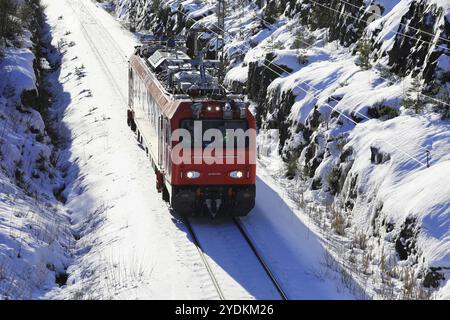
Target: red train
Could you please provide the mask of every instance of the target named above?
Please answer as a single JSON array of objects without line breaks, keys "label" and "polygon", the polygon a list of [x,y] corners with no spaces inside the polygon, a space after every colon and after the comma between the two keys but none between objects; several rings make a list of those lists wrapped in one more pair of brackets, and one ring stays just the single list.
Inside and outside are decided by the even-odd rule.
[{"label": "red train", "polygon": [[[255,119],[240,96],[230,94],[217,81],[217,61],[203,60],[200,56],[193,59],[186,54],[185,39],[152,39],[146,40],[142,46],[138,46],[129,62],[129,104],[127,114],[127,121],[150,158],[156,174],[157,182],[156,188],[177,213],[187,216],[209,214],[213,216],[220,215],[243,216],[248,214],[254,206],[255,202],[256,163],[255,159],[256,149]],[[222,135],[212,137],[208,132]],[[242,135],[230,135],[233,131]],[[239,138],[241,143],[235,144]]]}]

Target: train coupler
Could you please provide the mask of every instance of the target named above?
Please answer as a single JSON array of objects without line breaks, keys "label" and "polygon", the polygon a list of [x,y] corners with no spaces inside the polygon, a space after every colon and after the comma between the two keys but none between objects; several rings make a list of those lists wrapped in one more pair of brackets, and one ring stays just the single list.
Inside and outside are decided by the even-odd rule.
[{"label": "train coupler", "polygon": [[212,217],[215,218],[220,209],[222,203],[222,199],[216,199],[213,203],[213,200],[211,199],[207,199],[206,198],[205,203]]}]

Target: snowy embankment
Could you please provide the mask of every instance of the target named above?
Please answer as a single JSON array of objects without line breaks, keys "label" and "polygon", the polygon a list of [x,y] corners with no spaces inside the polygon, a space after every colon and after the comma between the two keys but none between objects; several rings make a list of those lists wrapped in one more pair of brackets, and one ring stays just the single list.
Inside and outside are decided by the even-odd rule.
[{"label": "snowy embankment", "polygon": [[[288,189],[287,193],[302,210],[293,210],[305,224],[314,219],[317,232],[356,280],[375,298],[425,298],[436,289],[435,298],[449,299],[450,237],[450,127],[448,119],[440,119],[448,103],[450,62],[448,52],[448,34],[450,10],[448,1],[423,0],[419,1],[396,1],[374,1],[382,10],[374,16],[350,3],[320,4],[300,1],[292,2],[268,1],[271,7],[259,8],[253,3],[230,1],[226,25],[225,49],[230,66],[225,82],[232,88],[245,91],[251,100],[262,129],[279,129],[279,139],[271,140],[261,133],[261,162]],[[145,1],[136,6],[127,0],[116,0],[116,12],[121,19],[127,19],[130,7],[135,9],[138,26],[157,32],[164,30],[184,32],[184,27],[194,25],[210,28],[216,23],[216,17],[205,1],[183,1],[180,13],[176,1],[167,1],[160,10],[164,15],[148,14],[152,1]],[[209,50],[214,51],[216,42],[212,31],[199,34]],[[422,99],[417,112],[402,106],[409,99],[418,96]],[[428,97],[422,95],[413,77],[426,84]],[[363,23],[371,17],[370,25]]]},{"label": "snowy embankment", "polygon": [[[66,267],[69,262],[67,251],[73,239],[67,227],[67,221],[64,208],[56,198],[63,183],[59,168],[58,151],[52,144],[41,114],[36,110],[37,104],[33,98],[25,98],[27,93],[29,97],[43,89],[36,86],[37,81],[33,64],[36,58],[32,51],[34,46],[30,32],[26,31],[15,43],[15,47],[6,47],[0,59],[0,299],[27,299],[40,297],[63,281]],[[39,65],[46,66],[49,62],[42,60]]]}]

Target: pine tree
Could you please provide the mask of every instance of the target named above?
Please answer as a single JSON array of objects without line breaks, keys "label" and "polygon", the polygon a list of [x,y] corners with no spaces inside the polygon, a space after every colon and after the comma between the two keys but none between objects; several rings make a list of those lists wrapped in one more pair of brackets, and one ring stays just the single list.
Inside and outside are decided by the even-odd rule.
[{"label": "pine tree", "polygon": [[299,29],[296,33],[294,41],[292,47],[292,49],[301,49],[309,47],[316,41],[315,37],[313,35],[305,36],[306,32],[304,29]]},{"label": "pine tree", "polygon": [[133,5],[129,10],[129,25],[130,23],[129,30],[131,32],[135,32],[136,30],[136,9]]},{"label": "pine tree", "polygon": [[412,80],[411,85],[406,92],[405,98],[403,100],[401,104],[405,109],[411,109],[416,113],[418,114],[423,111],[425,105],[425,101],[421,98],[421,94],[423,86],[422,81],[420,76],[417,76]]},{"label": "pine tree", "polygon": [[319,4],[314,2],[310,4],[309,22],[312,30],[316,30],[317,29],[330,27],[330,26],[334,19],[333,20],[334,11],[326,9],[327,6],[328,8],[333,6],[330,0],[321,0]]},{"label": "pine tree", "polygon": [[370,44],[369,40],[365,38],[362,38],[358,43],[357,51],[358,53],[358,65],[365,70],[369,70],[372,66],[370,62],[371,45]]},{"label": "pine tree", "polygon": [[16,15],[18,10],[18,6],[16,2],[12,0],[0,0],[0,41],[13,36],[20,32],[20,26],[17,20],[10,17]]},{"label": "pine tree", "polygon": [[267,23],[272,24],[276,21],[278,11],[277,8],[275,0],[268,0],[268,1],[265,8],[263,18]]},{"label": "pine tree", "polygon": [[156,15],[159,15],[161,9],[162,3],[162,1],[160,0],[153,0],[152,3],[151,11]]}]

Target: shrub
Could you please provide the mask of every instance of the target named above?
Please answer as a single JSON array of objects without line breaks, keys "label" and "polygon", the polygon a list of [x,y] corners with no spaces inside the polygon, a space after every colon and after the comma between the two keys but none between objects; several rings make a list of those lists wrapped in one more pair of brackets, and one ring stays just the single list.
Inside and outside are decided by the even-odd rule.
[{"label": "shrub", "polygon": [[293,179],[297,174],[299,170],[298,165],[299,153],[297,152],[293,152],[289,153],[286,160],[287,168],[286,177],[289,179]]},{"label": "shrub", "polygon": [[297,60],[298,58],[298,63],[301,64],[307,64],[308,62],[308,57],[305,52],[304,50],[299,50]]},{"label": "shrub", "polygon": [[327,178],[328,183],[330,190],[330,192],[332,195],[336,195],[339,191],[339,183],[341,172],[340,168],[333,168],[330,172]]},{"label": "shrub", "polygon": [[20,186],[24,184],[24,173],[21,169],[17,168],[16,168],[14,173],[16,182],[18,186],[19,185]]},{"label": "shrub", "polygon": [[356,246],[363,250],[363,251],[367,249],[367,247],[368,237],[363,232],[359,232],[361,233],[356,234],[353,240],[353,246],[356,247]]},{"label": "shrub", "polygon": [[47,165],[48,159],[44,154],[43,152],[40,152],[36,161],[37,168],[42,172],[46,172],[47,170]]},{"label": "shrub", "polygon": [[392,119],[399,116],[399,114],[397,110],[389,106],[384,105],[381,103],[369,108],[368,111],[368,116],[372,118],[382,118],[386,120]]},{"label": "shrub", "polygon": [[273,50],[280,50],[284,49],[283,43],[279,41],[275,42],[272,46]]},{"label": "shrub", "polygon": [[399,114],[397,110],[391,107],[387,106],[383,106],[382,108],[378,110],[380,117],[383,117],[388,120],[391,119],[398,117]]},{"label": "shrub", "polygon": [[395,81],[396,80],[396,76],[389,67],[379,64],[378,67],[378,69],[380,73],[380,77],[381,77],[387,80],[391,83]]},{"label": "shrub", "polygon": [[344,236],[345,234],[345,229],[347,225],[345,217],[341,214],[338,209],[334,208],[332,208],[332,212],[331,213],[332,215],[331,226],[335,232],[339,235]]},{"label": "shrub", "polygon": [[418,114],[423,111],[423,106],[424,106],[423,102],[419,99],[415,99],[407,97],[407,98],[404,99],[401,104],[405,109],[411,109],[417,114]]}]

